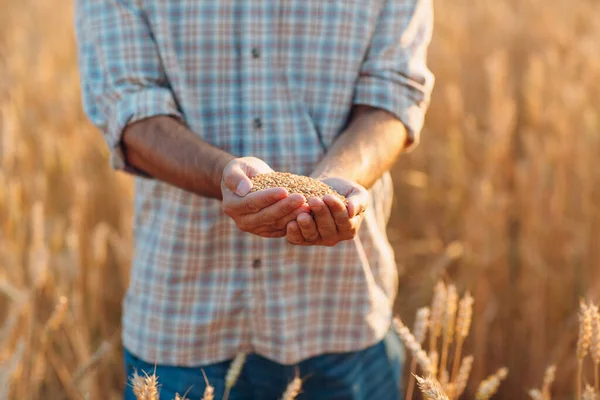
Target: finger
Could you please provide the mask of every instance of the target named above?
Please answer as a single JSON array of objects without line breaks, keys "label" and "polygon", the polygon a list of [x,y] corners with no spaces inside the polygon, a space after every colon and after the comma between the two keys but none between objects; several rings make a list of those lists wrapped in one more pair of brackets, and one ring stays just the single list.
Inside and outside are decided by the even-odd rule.
[{"label": "finger", "polygon": [[294,210],[290,213],[282,218],[273,225],[276,228],[281,229],[285,229],[288,224],[293,221],[296,221],[297,217],[302,213],[310,213],[310,208],[306,202],[299,207]]},{"label": "finger", "polygon": [[295,220],[287,224],[286,231],[286,238],[288,242],[292,244],[299,245],[304,243],[304,237],[303,237],[298,224]]},{"label": "finger", "polygon": [[369,201],[369,197],[368,192],[364,191],[359,191],[350,195],[347,199],[347,206],[349,217],[352,218],[365,212],[368,206]]},{"label": "finger", "polygon": [[298,224],[303,237],[306,242],[313,243],[319,241],[319,233],[317,229],[317,225],[313,219],[309,214],[303,213],[298,216],[297,221]]},{"label": "finger", "polygon": [[324,196],[323,200],[328,207],[331,214],[337,227],[338,232],[340,232],[351,228],[350,218],[346,206],[341,199],[333,195],[328,194]]},{"label": "finger", "polygon": [[224,201],[224,206],[225,210],[228,215],[234,214],[239,215],[254,214],[272,205],[288,196],[286,189],[282,188],[271,188],[248,194],[246,197],[241,197],[234,195],[228,196]]},{"label": "finger", "polygon": [[327,205],[319,198],[313,197],[309,199],[309,205],[314,215],[314,219],[320,236],[323,240],[329,240],[333,238],[337,235],[337,227]]},{"label": "finger", "polygon": [[305,203],[305,197],[299,194],[293,194],[255,213],[246,215],[244,223],[250,226],[270,226],[275,224],[280,220],[288,215]]},{"label": "finger", "polygon": [[252,183],[250,179],[240,164],[235,162],[229,165],[223,173],[223,180],[227,188],[234,193],[239,196],[243,196],[247,195],[250,191],[252,187]]},{"label": "finger", "polygon": [[253,232],[256,235],[267,238],[281,238],[286,236],[286,230],[274,230],[276,231],[266,229],[261,231]]}]

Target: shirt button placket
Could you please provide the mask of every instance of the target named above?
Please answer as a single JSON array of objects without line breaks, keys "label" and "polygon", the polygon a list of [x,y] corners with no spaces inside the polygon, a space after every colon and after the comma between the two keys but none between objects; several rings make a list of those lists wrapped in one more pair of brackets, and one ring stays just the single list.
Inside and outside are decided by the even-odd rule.
[{"label": "shirt button placket", "polygon": [[[261,52],[259,47],[253,47],[251,50],[251,54],[253,59],[259,59],[261,56]],[[263,124],[261,118],[257,117],[256,117],[253,122],[253,126],[255,130],[259,130],[262,128]]]}]

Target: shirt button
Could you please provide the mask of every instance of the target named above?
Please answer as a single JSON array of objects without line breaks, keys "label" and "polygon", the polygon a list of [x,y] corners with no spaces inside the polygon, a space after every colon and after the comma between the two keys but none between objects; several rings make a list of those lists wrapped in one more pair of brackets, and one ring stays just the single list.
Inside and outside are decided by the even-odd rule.
[{"label": "shirt button", "polygon": [[263,125],[261,119],[259,118],[255,118],[253,124],[255,129],[261,129]]},{"label": "shirt button", "polygon": [[255,47],[251,50],[252,57],[256,59],[260,57],[261,55],[260,49]]},{"label": "shirt button", "polygon": [[252,267],[255,269],[257,269],[261,267],[261,263],[262,264],[260,259],[255,259],[252,264]]}]

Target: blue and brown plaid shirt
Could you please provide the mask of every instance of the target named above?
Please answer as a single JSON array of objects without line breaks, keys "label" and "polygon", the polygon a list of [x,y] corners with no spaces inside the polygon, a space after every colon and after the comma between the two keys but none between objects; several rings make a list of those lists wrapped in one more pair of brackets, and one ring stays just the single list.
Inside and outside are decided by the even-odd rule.
[{"label": "blue and brown plaid shirt", "polygon": [[[184,121],[202,139],[236,155],[260,157],[276,170],[308,175],[346,125],[353,105],[362,104],[387,110],[403,121],[416,144],[434,79],[426,66],[426,52],[432,29],[432,0],[77,0],[76,21],[84,105],[90,120],[104,132],[116,168],[127,168],[120,146],[122,131],[127,124],[150,116],[171,115]],[[359,350],[380,340],[389,328],[392,302],[397,290],[397,273],[393,253],[385,233],[391,205],[392,184],[388,173],[371,190],[371,203],[356,241],[343,242],[334,247],[299,247],[288,244],[285,239],[264,239],[241,232],[222,211],[220,201],[201,197],[156,180],[136,177],[134,214],[135,248],[130,284],[124,304],[124,344],[130,351],[147,361],[175,365],[201,365],[231,358],[239,351],[254,352],[288,365],[321,353]]]}]

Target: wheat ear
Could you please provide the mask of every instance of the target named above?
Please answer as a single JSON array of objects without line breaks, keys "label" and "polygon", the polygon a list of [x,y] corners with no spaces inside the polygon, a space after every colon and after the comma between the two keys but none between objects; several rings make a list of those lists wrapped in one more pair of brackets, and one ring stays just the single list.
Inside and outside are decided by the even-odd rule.
[{"label": "wheat ear", "polygon": [[591,305],[592,321],[592,337],[590,347],[590,351],[591,355],[594,365],[594,386],[596,392],[600,392],[599,372],[600,364],[600,312],[597,305]]},{"label": "wheat ear", "polygon": [[592,333],[592,318],[591,309],[581,299],[580,303],[579,324],[579,331],[577,345],[577,357],[578,361],[577,365],[576,384],[576,389],[577,399],[581,399],[581,393],[583,362],[588,354]]},{"label": "wheat ear", "polygon": [[137,371],[134,371],[133,375],[130,379],[130,383],[137,400],[158,400],[158,377],[154,373],[150,375],[144,372],[145,373],[145,377],[140,376]]},{"label": "wheat ear", "polygon": [[204,370],[202,368],[202,373],[204,378],[206,387],[204,391],[202,400],[214,400],[214,388],[209,382]]},{"label": "wheat ear", "polygon": [[457,376],[460,363],[462,350],[464,342],[469,333],[472,319],[474,298],[467,292],[459,302],[457,319],[456,324],[456,345],[451,378],[451,382],[455,381]]},{"label": "wheat ear", "polygon": [[593,387],[589,385],[586,385],[586,387],[582,397],[581,400],[598,400],[598,395],[597,391],[595,391]]},{"label": "wheat ear", "polygon": [[425,374],[429,374],[431,369],[431,361],[425,352],[410,331],[399,318],[395,317],[393,321],[393,325],[403,342],[406,347],[410,350],[412,357],[417,360],[417,364],[421,367]]},{"label": "wheat ear", "polygon": [[[416,314],[414,329],[413,329],[415,340],[421,345],[423,344],[426,334],[429,321],[430,311],[428,307],[423,307],[418,310]],[[405,398],[409,400],[412,399],[413,392],[414,390],[415,380],[413,376],[416,372],[417,362],[414,356],[411,361],[410,374],[408,378],[409,380],[406,394]]]},{"label": "wheat ear", "polygon": [[475,396],[476,400],[487,400],[491,398],[497,392],[500,385],[503,380],[507,377],[508,373],[508,369],[504,367],[500,369],[482,381],[479,386]]},{"label": "wheat ear", "polygon": [[[430,330],[429,343],[429,352],[430,354],[437,350],[437,342],[441,332],[444,316],[447,293],[447,289],[445,285],[442,281],[438,281],[435,287],[431,308]],[[437,364],[436,369],[437,371]]]},{"label": "wheat ear", "polygon": [[446,395],[438,381],[434,377],[430,376],[426,378],[415,376],[418,386],[421,391],[425,400],[449,400],[448,396]]},{"label": "wheat ear", "polygon": [[462,359],[458,373],[456,379],[454,383],[455,387],[453,399],[458,399],[463,393],[465,391],[472,368],[474,358],[471,354]]},{"label": "wheat ear", "polygon": [[246,353],[238,353],[232,362],[227,372],[225,380],[225,392],[222,400],[227,400],[230,392],[233,387],[237,381],[240,375],[244,365],[246,358]]},{"label": "wheat ear", "polygon": [[296,369],[296,374],[294,378],[288,385],[286,389],[281,398],[281,400],[291,400],[296,399],[300,392],[302,387],[302,380],[300,379],[298,369]]},{"label": "wheat ear", "polygon": [[528,392],[529,397],[533,400],[545,400],[543,395],[541,391],[538,389],[530,389]]},{"label": "wheat ear", "polygon": [[551,400],[551,387],[555,379],[556,375],[556,369],[557,369],[555,365],[551,365],[546,368],[543,381],[542,390],[541,390],[544,400]]},{"label": "wheat ear", "polygon": [[443,343],[442,348],[441,357],[438,375],[446,371],[448,354],[449,348],[453,341],[454,340],[455,324],[457,309],[458,297],[456,287],[452,284],[448,286],[444,322]]}]

